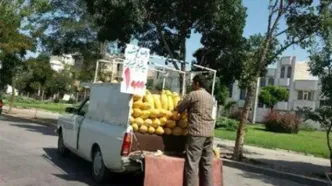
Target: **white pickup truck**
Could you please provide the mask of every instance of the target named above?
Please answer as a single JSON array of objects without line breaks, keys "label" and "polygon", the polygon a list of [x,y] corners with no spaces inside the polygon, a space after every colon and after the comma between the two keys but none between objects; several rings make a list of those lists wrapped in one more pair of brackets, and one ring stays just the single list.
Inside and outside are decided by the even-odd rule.
[{"label": "white pickup truck", "polygon": [[132,95],[120,93],[120,84],[92,84],[90,88],[90,98],[85,100],[79,107],[65,109],[68,114],[59,118],[57,127],[58,137],[58,153],[63,156],[70,151],[87,160],[92,162],[92,175],[97,182],[103,182],[107,176],[109,171],[114,172],[130,172],[143,170],[144,166],[143,157],[136,154],[134,152],[150,151],[154,152],[158,150],[172,152],[184,152],[185,136],[162,136],[134,133],[129,123]]}]

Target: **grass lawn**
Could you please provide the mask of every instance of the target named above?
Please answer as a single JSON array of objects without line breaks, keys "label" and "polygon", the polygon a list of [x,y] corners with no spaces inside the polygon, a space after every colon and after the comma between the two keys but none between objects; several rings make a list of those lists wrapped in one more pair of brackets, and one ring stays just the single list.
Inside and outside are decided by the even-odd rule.
[{"label": "grass lawn", "polygon": [[[264,125],[260,125],[247,125],[247,130],[245,138],[245,144],[262,147],[264,148],[273,149],[277,148],[282,149],[314,155],[320,157],[329,158],[329,153],[326,142],[325,132],[317,131],[301,131],[297,134],[288,134],[276,133],[265,131]],[[235,140],[236,136],[236,131],[227,131],[223,129],[215,129],[215,136],[219,138],[231,140]]]},{"label": "grass lawn", "polygon": [[[68,104],[58,103],[41,103],[43,102],[37,103],[39,102],[33,103],[15,102],[14,103],[14,107],[31,108],[36,108],[44,110],[53,112],[62,113],[66,110],[64,109],[69,106]],[[4,100],[5,104],[9,104],[7,103],[9,102],[5,101]]]}]

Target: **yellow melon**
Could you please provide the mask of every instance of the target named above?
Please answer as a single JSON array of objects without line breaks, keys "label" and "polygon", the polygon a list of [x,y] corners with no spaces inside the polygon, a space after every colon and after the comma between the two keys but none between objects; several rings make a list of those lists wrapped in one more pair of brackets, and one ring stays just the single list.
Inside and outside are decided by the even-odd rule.
[{"label": "yellow melon", "polygon": [[172,96],[172,92],[170,90],[166,90],[164,91],[167,96]]},{"label": "yellow melon", "polygon": [[167,110],[163,109],[160,109],[159,112],[159,117],[162,117],[167,116]]},{"label": "yellow melon", "polygon": [[137,100],[139,101],[135,101],[133,104],[133,108],[135,109],[136,108],[141,108],[143,104],[143,102],[141,100]]},{"label": "yellow melon", "polygon": [[139,117],[134,119],[134,123],[135,123],[139,126],[143,125],[144,121],[142,118]]},{"label": "yellow melon", "polygon": [[187,122],[184,120],[182,119],[178,121],[178,126],[184,129],[185,128],[188,126]]},{"label": "yellow melon", "polygon": [[163,132],[165,132],[163,128],[159,126],[156,130],[156,134],[161,135],[165,133]]},{"label": "yellow melon", "polygon": [[161,104],[163,109],[168,110],[168,96],[164,93],[162,93],[161,96]]},{"label": "yellow melon", "polygon": [[148,128],[148,133],[150,134],[154,134],[155,132],[155,128],[151,126]]},{"label": "yellow melon", "polygon": [[141,104],[140,107],[141,110],[147,110],[152,109],[152,106],[149,104],[151,103],[145,102]]},{"label": "yellow melon", "polygon": [[129,120],[130,122],[130,124],[134,123],[135,120],[131,115]]},{"label": "yellow melon", "polygon": [[161,109],[162,108],[160,95],[155,94],[153,95],[154,103],[154,108],[159,109]]},{"label": "yellow melon", "polygon": [[134,95],[133,97],[134,101],[142,100],[142,97],[138,95]]},{"label": "yellow melon", "polygon": [[154,118],[156,119],[153,119],[152,124],[152,126],[156,128],[162,125],[161,124],[161,123],[159,119],[158,118]]},{"label": "yellow melon", "polygon": [[166,118],[171,118],[173,115],[172,111],[166,111]]},{"label": "yellow melon", "polygon": [[173,111],[174,109],[173,99],[171,95],[168,95],[168,110]]},{"label": "yellow melon", "polygon": [[183,134],[183,129],[182,129],[179,127],[174,127],[176,128],[172,129],[172,134],[176,136],[179,136]]},{"label": "yellow melon", "polygon": [[144,133],[146,133],[148,131],[148,127],[144,125],[142,125],[141,127],[140,125],[139,132]]},{"label": "yellow melon", "polygon": [[167,118],[165,117],[163,117],[159,119],[162,127],[163,126],[167,123]]},{"label": "yellow melon", "polygon": [[150,112],[150,118],[155,118],[159,117],[160,112],[159,111],[158,109],[151,109]]},{"label": "yellow melon", "polygon": [[134,123],[131,125],[133,129],[135,132],[138,131],[139,127],[136,123]]},{"label": "yellow melon", "polygon": [[148,109],[154,108],[154,100],[152,95],[150,94],[146,94],[143,99],[146,103],[149,103],[147,104],[151,107]]},{"label": "yellow melon", "polygon": [[180,119],[180,115],[177,111],[173,111],[172,115],[172,119],[176,121]]},{"label": "yellow melon", "polygon": [[147,126],[151,126],[152,124],[152,120],[151,119],[147,119],[143,121],[145,122],[143,124]]},{"label": "yellow melon", "polygon": [[164,128],[164,134],[168,135],[172,134],[172,129],[168,128]]},{"label": "yellow melon", "polygon": [[171,128],[171,129],[175,127],[176,127],[176,122],[173,120],[167,120],[166,124],[167,128]]},{"label": "yellow melon", "polygon": [[173,103],[174,109],[177,107],[180,100],[180,97],[177,96],[173,96]]},{"label": "yellow melon", "polygon": [[136,108],[133,110],[133,114],[131,114],[135,117],[137,117],[141,116],[142,112],[140,109]]},{"label": "yellow melon", "polygon": [[149,118],[150,114],[150,111],[148,110],[143,110],[141,116],[144,120],[145,119]]}]

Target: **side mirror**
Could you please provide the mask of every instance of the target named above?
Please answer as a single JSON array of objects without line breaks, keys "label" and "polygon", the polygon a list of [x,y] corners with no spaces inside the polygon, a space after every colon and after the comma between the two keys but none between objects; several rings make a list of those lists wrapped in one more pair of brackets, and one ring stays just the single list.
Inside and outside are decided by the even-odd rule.
[{"label": "side mirror", "polygon": [[71,107],[67,107],[66,109],[65,107],[65,112],[68,113],[73,113],[77,110],[75,108]]}]

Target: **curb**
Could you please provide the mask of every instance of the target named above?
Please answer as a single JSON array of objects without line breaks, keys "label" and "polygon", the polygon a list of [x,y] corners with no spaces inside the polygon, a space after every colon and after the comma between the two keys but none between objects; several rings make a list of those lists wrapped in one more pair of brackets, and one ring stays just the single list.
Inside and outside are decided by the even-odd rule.
[{"label": "curb", "polygon": [[320,186],[330,186],[329,182],[327,181],[314,178],[312,178],[296,174],[288,173],[276,170],[269,168],[265,168],[240,162],[229,160],[230,159],[221,158],[223,162],[223,165],[226,166],[239,169],[244,170],[255,173],[262,174],[280,179],[288,180],[302,184],[306,185],[315,186],[319,185]]}]

